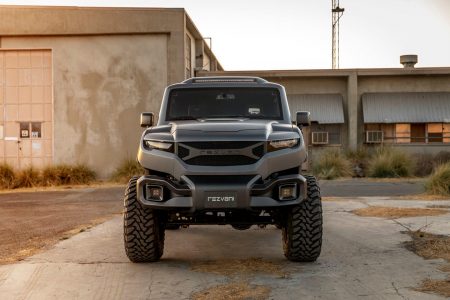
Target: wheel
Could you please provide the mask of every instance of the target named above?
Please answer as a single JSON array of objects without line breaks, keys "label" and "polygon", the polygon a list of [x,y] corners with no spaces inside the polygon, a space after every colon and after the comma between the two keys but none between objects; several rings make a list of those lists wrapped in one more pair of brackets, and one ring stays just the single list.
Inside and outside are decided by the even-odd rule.
[{"label": "wheel", "polygon": [[176,224],[166,224],[165,227],[166,230],[176,230],[180,229],[181,226]]},{"label": "wheel", "polygon": [[232,227],[237,230],[245,230],[250,229],[252,225],[250,224],[232,224]]},{"label": "wheel", "polygon": [[307,262],[311,262],[317,260],[321,252],[322,236],[322,209],[320,191],[315,176],[304,176],[307,180],[307,198],[300,204],[292,208],[288,211],[286,221],[282,229],[282,235],[284,254],[286,258],[292,261]]},{"label": "wheel", "polygon": [[151,262],[158,261],[163,254],[164,246],[164,226],[158,222],[158,214],[152,209],[147,208],[141,205],[137,198],[136,184],[138,177],[132,177],[129,182],[125,192],[124,203],[124,243],[126,254],[131,262]]}]

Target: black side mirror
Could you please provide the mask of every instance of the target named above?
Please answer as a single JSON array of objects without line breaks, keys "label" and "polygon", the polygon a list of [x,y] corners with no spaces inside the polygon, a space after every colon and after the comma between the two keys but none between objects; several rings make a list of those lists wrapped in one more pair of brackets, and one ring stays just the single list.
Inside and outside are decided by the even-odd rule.
[{"label": "black side mirror", "polygon": [[143,112],[145,113],[141,113],[140,122],[140,126],[143,127],[149,127],[153,126],[154,118],[154,114],[151,112]]},{"label": "black side mirror", "polygon": [[306,127],[311,125],[310,112],[306,111],[300,111],[296,113],[296,123],[298,127]]}]

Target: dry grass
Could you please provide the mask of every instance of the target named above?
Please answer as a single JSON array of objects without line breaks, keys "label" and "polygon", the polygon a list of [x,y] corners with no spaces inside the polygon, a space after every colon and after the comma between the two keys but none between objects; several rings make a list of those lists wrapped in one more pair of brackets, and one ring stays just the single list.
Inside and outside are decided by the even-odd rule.
[{"label": "dry grass", "polygon": [[22,187],[26,188],[39,186],[41,183],[41,179],[40,175],[38,171],[32,167],[29,167],[18,172],[15,180],[14,187]]},{"label": "dry grass", "polygon": [[9,165],[5,164],[1,164],[0,167],[0,188],[3,189],[9,189],[14,187],[15,181],[16,180],[14,170]]},{"label": "dry grass", "polygon": [[230,276],[236,276],[249,275],[257,273],[261,273],[274,275],[282,277],[286,277],[287,275],[282,269],[282,267],[270,261],[264,260],[260,258],[250,258],[248,259],[217,260],[211,261],[197,262],[193,263],[191,267],[193,271],[211,273],[219,275]]},{"label": "dry grass", "polygon": [[446,260],[450,262],[450,236],[436,235],[420,231],[412,231],[408,233],[412,238],[412,242],[406,242],[406,247],[410,250],[414,252],[418,255],[426,259],[434,259],[441,258]]},{"label": "dry grass", "polygon": [[80,164],[72,166],[70,165],[60,164],[62,165],[50,166],[45,168],[42,172],[42,179],[43,185],[48,186],[66,185],[79,184],[88,184],[96,180],[96,176],[95,172],[90,169],[86,166]]},{"label": "dry grass", "polygon": [[439,270],[441,270],[443,272],[450,272],[450,264],[446,264],[448,265],[444,265],[440,267],[439,266]]},{"label": "dry grass", "polygon": [[318,160],[314,162],[312,168],[313,172],[318,178],[323,179],[334,179],[342,177],[347,177],[352,176],[353,173],[351,164],[349,160],[338,150],[334,149],[330,149],[323,152],[320,156]]},{"label": "dry grass", "polygon": [[450,196],[450,162],[441,165],[436,168],[425,183],[425,188],[429,194],[446,196]]},{"label": "dry grass", "polygon": [[410,155],[397,149],[392,148],[388,147],[379,147],[369,163],[368,170],[368,176],[372,177],[381,178],[387,178],[410,177],[413,173],[415,164]]},{"label": "dry grass", "polygon": [[192,294],[191,298],[195,300],[257,300],[261,300],[268,299],[270,294],[271,289],[269,287],[260,285],[250,285],[246,282],[231,282],[231,283],[220,285],[215,286]]},{"label": "dry grass", "polygon": [[450,297],[450,278],[446,278],[448,279],[441,280],[437,280],[427,279],[423,281],[419,287],[415,289],[415,290],[423,292],[428,292],[438,294],[446,297]]},{"label": "dry grass", "polygon": [[[436,235],[419,231],[409,231],[408,234],[412,237],[412,241],[405,243],[407,249],[426,259],[444,259],[450,262],[450,236]],[[450,297],[450,276],[447,279],[443,280],[425,279],[417,289],[415,290],[423,292],[428,292]],[[450,272],[450,265],[448,264],[438,268],[444,272]]]},{"label": "dry grass", "polygon": [[130,180],[131,177],[136,176],[142,175],[144,174],[144,170],[139,164],[136,160],[130,159],[125,159],[125,160],[121,162],[121,163],[111,176],[111,180],[115,182],[126,183]]},{"label": "dry grass", "polygon": [[441,215],[449,213],[449,211],[444,209],[428,208],[407,208],[391,207],[373,206],[369,206],[369,207],[353,210],[352,213],[364,217],[378,217],[392,219],[402,218],[409,217],[430,216],[434,216]]}]

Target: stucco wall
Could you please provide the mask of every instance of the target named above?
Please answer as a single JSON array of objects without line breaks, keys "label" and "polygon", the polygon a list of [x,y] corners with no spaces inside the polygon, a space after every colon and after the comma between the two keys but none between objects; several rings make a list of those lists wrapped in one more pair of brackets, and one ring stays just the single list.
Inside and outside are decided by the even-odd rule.
[{"label": "stucco wall", "polygon": [[124,157],[135,158],[138,143],[142,130],[139,126],[139,116],[142,111],[152,111],[158,113],[164,89],[168,82],[168,36],[164,33],[143,35],[80,36],[64,37],[2,37],[2,48],[49,48],[53,50],[54,114],[54,163],[85,163],[92,167],[103,177],[108,176]]}]

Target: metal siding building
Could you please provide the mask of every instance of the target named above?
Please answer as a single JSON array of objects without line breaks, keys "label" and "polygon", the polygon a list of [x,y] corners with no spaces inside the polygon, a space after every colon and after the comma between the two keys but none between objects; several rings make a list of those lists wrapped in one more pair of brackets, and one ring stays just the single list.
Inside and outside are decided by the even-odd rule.
[{"label": "metal siding building", "polygon": [[414,93],[408,92],[406,93],[368,93],[362,95],[362,102],[364,122],[367,123],[450,123],[450,93],[438,92],[430,92]]},{"label": "metal siding building", "polygon": [[288,100],[292,118],[295,119],[296,111],[309,111],[311,114],[311,120],[320,124],[340,124],[345,123],[344,116],[342,95],[336,94],[288,94]]}]

